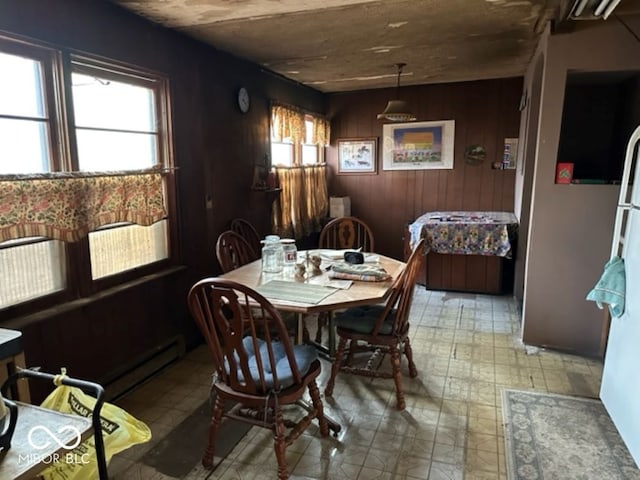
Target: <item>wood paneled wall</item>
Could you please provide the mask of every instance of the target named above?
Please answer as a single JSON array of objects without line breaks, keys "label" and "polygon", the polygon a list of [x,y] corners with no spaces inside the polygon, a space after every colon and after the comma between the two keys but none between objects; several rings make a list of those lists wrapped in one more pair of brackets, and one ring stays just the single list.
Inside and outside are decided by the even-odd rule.
[{"label": "wood paneled wall", "polygon": [[[28,366],[40,365],[45,371],[59,371],[60,367],[67,367],[71,375],[99,381],[176,335],[184,335],[189,346],[200,340],[185,306],[188,288],[200,277],[221,273],[215,257],[215,240],[235,216],[253,221],[261,234],[269,233],[272,198],[250,190],[254,163],[263,161],[269,150],[269,101],[273,99],[296,105],[311,111],[325,112],[325,97],[319,92],[266,72],[258,66],[223,53],[180,34],[157,26],[106,1],[90,0],[57,0],[53,2],[22,0],[0,3],[0,31],[21,35],[69,51],[80,51],[163,72],[170,78],[181,253],[175,264],[185,268],[170,275],[150,278],[108,295],[100,294],[89,300],[58,306],[52,310],[21,318],[0,318],[0,327],[20,329],[23,333]],[[247,114],[240,113],[236,102],[237,90],[244,85],[251,93],[251,108]],[[206,207],[208,197],[214,207]]]},{"label": "wood paneled wall", "polygon": [[[381,136],[382,124],[374,118],[396,92],[392,89],[326,96],[176,33],[162,28],[133,15],[108,2],[89,0],[22,0],[18,2],[0,2],[0,30],[47,42],[64,49],[85,52],[163,72],[170,77],[180,233],[180,257],[176,263],[185,269],[171,275],[151,278],[109,295],[96,295],[91,301],[65,305],[25,318],[2,319],[0,327],[20,329],[24,333],[28,366],[39,365],[46,371],[57,371],[64,366],[73,375],[99,381],[176,335],[184,335],[189,345],[199,340],[186,308],[185,298],[190,285],[202,276],[220,273],[213,250],[216,238],[236,215],[253,221],[261,234],[268,233],[272,197],[250,190],[254,162],[262,161],[269,150],[269,100],[274,99],[317,112],[328,111],[332,119],[333,137]],[[402,226],[427,210],[450,209],[512,210],[514,171],[492,171],[489,162],[502,154],[502,138],[517,136],[520,79],[402,88],[401,93],[422,120],[456,119],[455,170],[439,171],[383,172],[375,176],[335,176],[335,148],[329,148],[327,159],[331,167],[330,190],[332,195],[350,195],[354,214],[363,217],[373,228],[380,252],[400,258],[402,254]],[[465,145],[483,144],[490,156],[482,166],[467,166],[461,158]],[[242,115],[235,104],[238,87],[246,86],[251,94],[251,110]],[[214,208],[206,208],[207,198],[211,199]]]},{"label": "wood paneled wall", "polygon": [[[376,248],[380,253],[402,259],[402,246],[403,226],[427,211],[448,210],[513,211],[515,170],[493,170],[490,163],[502,159],[504,138],[518,137],[520,120],[519,105],[522,89],[522,78],[492,80],[400,88],[399,98],[407,101],[419,121],[455,120],[454,169],[447,170],[386,171],[382,169],[382,121],[375,118],[384,108],[388,100],[396,97],[395,89],[387,89],[333,94],[329,96],[328,114],[331,119],[331,146],[327,152],[327,162],[330,168],[329,191],[331,196],[351,196],[352,215],[363,218],[372,228],[376,241]],[[336,139],[345,138],[378,136],[378,175],[337,175],[337,160]],[[465,164],[463,153],[466,147],[475,144],[485,146],[488,158],[480,165]]]}]

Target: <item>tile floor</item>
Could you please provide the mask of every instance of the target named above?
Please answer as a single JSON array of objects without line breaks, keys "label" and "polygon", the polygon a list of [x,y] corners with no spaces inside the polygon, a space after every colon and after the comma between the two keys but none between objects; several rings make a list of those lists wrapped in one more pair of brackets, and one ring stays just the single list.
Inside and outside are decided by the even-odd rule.
[{"label": "tile floor", "polygon": [[[500,392],[503,387],[594,397],[598,396],[602,367],[601,361],[556,352],[524,347],[518,340],[520,327],[518,310],[513,299],[506,297],[425,291],[418,286],[411,313],[412,344],[419,373],[417,378],[403,377],[407,408],[402,412],[395,410],[395,394],[392,380],[374,379],[339,374],[333,398],[324,398],[326,412],[344,426],[338,438],[320,438],[316,428],[310,428],[286,450],[289,467],[293,479],[363,479],[506,480]],[[134,447],[114,457],[109,468],[112,479],[172,479],[137,460],[207,398],[211,369],[208,352],[202,346],[117,403],[151,426],[154,437],[150,443]],[[254,427],[212,473],[197,465],[184,479],[276,479],[276,464],[270,431]],[[319,385],[322,392],[331,366],[325,361]],[[402,370],[407,371],[405,359]]]}]

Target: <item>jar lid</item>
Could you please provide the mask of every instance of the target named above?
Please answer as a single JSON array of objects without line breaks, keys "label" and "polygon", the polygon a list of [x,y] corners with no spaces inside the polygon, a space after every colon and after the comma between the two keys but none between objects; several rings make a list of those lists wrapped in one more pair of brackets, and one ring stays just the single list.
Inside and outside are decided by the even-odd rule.
[{"label": "jar lid", "polygon": [[272,242],[280,242],[280,237],[277,235],[267,235],[264,240],[261,240],[261,243]]},{"label": "jar lid", "polygon": [[295,239],[288,238],[284,238],[279,241],[283,244],[291,244],[295,243]]}]

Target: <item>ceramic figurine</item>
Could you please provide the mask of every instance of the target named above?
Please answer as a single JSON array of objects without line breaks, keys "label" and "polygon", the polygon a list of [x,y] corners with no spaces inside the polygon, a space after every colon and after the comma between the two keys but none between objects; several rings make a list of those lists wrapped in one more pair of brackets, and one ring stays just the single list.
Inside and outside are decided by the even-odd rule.
[{"label": "ceramic figurine", "polygon": [[306,268],[304,263],[297,263],[295,267],[295,277],[299,279],[303,279],[305,275],[306,271]]},{"label": "ceramic figurine", "polygon": [[320,256],[314,255],[310,257],[310,261],[313,267],[312,268],[312,275],[316,276],[322,274],[320,267],[322,260]]}]

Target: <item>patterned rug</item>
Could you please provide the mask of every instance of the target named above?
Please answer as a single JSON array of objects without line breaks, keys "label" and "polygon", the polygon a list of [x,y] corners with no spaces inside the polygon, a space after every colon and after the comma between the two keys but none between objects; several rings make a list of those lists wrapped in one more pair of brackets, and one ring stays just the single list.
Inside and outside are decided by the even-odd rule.
[{"label": "patterned rug", "polygon": [[601,402],[592,399],[504,389],[502,395],[508,480],[640,480],[640,473]]}]

